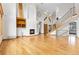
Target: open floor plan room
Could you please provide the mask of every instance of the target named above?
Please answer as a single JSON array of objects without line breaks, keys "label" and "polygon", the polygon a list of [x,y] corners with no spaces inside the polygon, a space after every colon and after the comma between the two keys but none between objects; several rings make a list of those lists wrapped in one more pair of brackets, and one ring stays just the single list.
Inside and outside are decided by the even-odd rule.
[{"label": "open floor plan room", "polygon": [[71,54],[75,55],[78,55],[79,53],[79,3],[0,3],[0,55],[73,55]]}]

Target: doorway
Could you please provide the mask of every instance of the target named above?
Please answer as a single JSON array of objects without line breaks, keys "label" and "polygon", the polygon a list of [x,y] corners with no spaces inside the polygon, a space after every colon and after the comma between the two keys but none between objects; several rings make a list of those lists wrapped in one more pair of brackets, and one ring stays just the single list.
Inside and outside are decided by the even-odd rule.
[{"label": "doorway", "polygon": [[76,44],[77,37],[76,28],[77,30],[76,23],[77,22],[72,22],[68,25],[70,26],[69,29],[69,39],[68,40],[69,44],[74,45]]}]

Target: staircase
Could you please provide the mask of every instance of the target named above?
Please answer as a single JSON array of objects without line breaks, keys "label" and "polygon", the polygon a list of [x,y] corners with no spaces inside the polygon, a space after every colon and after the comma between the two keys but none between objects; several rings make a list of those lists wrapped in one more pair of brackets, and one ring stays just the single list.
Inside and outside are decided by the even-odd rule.
[{"label": "staircase", "polygon": [[[52,25],[53,27],[52,31],[51,32],[55,31],[56,29],[56,35],[57,37],[62,36],[66,34],[68,34],[69,31],[68,26],[69,28],[69,23],[73,21],[77,20],[77,19],[79,16],[74,10],[75,10],[75,7],[74,7],[70,9],[69,9],[67,13],[62,17],[58,20]],[[68,28],[64,30],[63,29],[63,28]]]},{"label": "staircase", "polygon": [[78,16],[78,13],[77,15],[74,11],[73,13],[74,9],[75,8],[70,8],[72,9],[68,9],[70,10],[62,17],[51,26],[53,26],[53,30],[51,31],[57,30],[64,27],[65,26],[66,26],[71,22],[75,20]]}]

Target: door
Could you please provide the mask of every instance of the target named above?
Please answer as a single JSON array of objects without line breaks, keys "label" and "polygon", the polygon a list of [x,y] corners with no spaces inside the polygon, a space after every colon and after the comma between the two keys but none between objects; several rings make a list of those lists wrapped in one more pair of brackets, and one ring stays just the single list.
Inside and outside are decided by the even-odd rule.
[{"label": "door", "polygon": [[68,25],[70,25],[69,30],[69,39],[68,40],[69,44],[74,45],[76,44],[76,37],[77,37],[76,33],[77,35],[76,31],[77,27],[76,29],[76,22],[72,22]]}]

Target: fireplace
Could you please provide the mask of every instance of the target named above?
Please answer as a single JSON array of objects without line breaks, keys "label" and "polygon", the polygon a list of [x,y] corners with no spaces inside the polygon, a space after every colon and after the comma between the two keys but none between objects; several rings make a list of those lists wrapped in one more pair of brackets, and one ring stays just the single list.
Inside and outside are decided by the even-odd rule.
[{"label": "fireplace", "polygon": [[35,33],[35,29],[30,29],[30,34],[34,34]]}]

